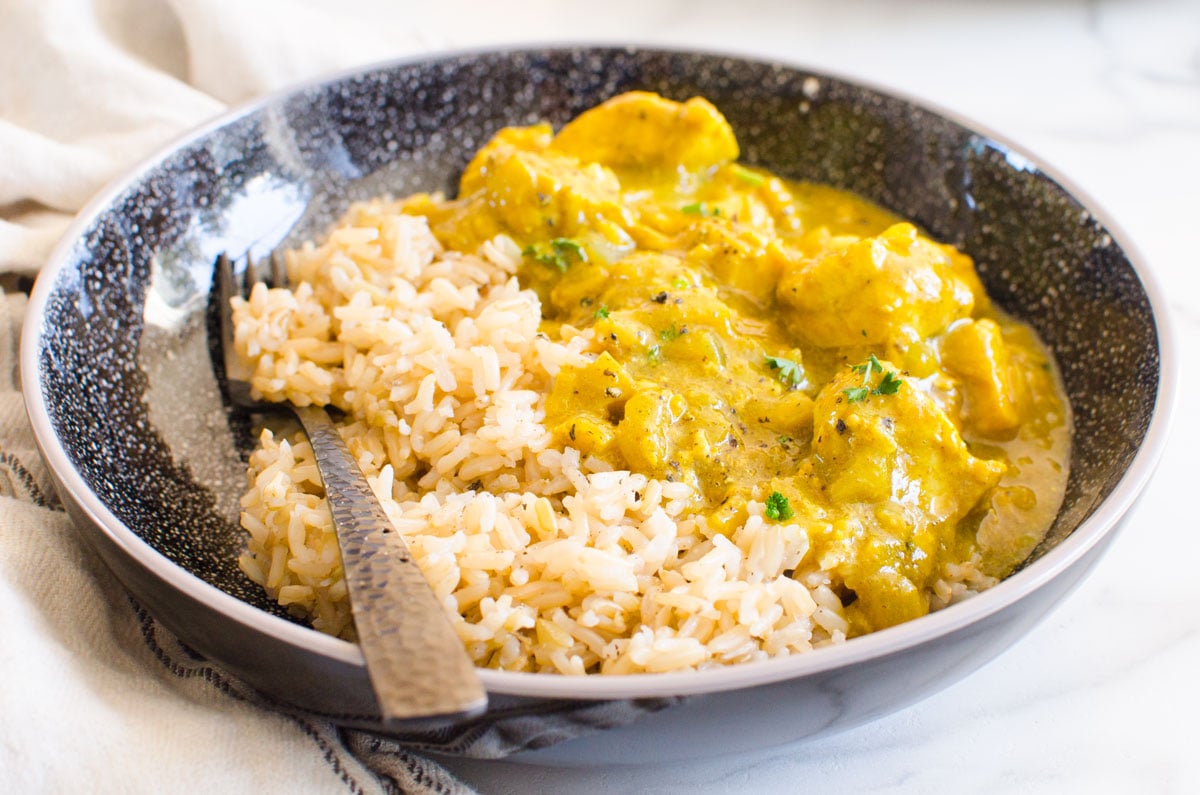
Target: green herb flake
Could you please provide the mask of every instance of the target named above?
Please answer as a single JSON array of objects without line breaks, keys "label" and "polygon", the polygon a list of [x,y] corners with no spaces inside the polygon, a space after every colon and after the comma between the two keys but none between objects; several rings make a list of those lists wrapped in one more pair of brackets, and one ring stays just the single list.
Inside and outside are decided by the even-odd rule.
[{"label": "green herb flake", "polygon": [[878,387],[874,390],[875,394],[884,395],[891,395],[897,393],[901,384],[901,380],[894,372],[888,371],[882,378]]},{"label": "green herb flake", "polygon": [[864,374],[864,384],[869,379],[874,371],[883,371],[883,365],[874,353],[870,354],[867,362],[862,364],[851,366],[854,372]]},{"label": "green herb flake", "polygon": [[[885,370],[881,361],[872,352],[865,363],[851,366],[851,371],[863,375],[862,386],[845,389],[843,393],[851,403],[864,401],[868,395],[891,395],[897,393],[902,382],[900,377],[893,371]],[[876,371],[882,374],[879,384],[874,388],[870,388],[871,377]]]},{"label": "green herb flake", "polygon": [[679,276],[674,279],[672,283],[673,287],[677,289],[686,289],[692,286],[691,282],[683,276]]},{"label": "green herb flake", "polygon": [[567,238],[555,238],[545,247],[534,244],[525,247],[523,254],[537,262],[565,273],[573,262],[587,262],[587,255],[585,250],[577,241]]},{"label": "green herb flake", "polygon": [[593,316],[597,319],[607,319],[610,315],[610,311],[607,305],[602,304],[595,312]]},{"label": "green herb flake", "polygon": [[570,264],[562,257],[553,253],[540,250],[535,245],[529,245],[523,251],[524,255],[545,266],[554,268],[565,273]]},{"label": "green herb flake", "polygon": [[740,180],[753,187],[759,187],[765,183],[764,177],[746,168],[739,165],[733,165],[733,174]]},{"label": "green herb flake", "polygon": [[656,364],[660,362],[662,358],[660,346],[656,345],[648,349],[647,353],[647,357],[649,361]]},{"label": "green herb flake", "polygon": [[781,435],[777,437],[778,443],[782,446],[786,446],[792,442],[792,437],[785,435]]},{"label": "green herb flake", "polygon": [[673,325],[668,328],[661,330],[658,335],[660,340],[665,341],[671,341],[676,339],[685,332]]},{"label": "green herb flake", "polygon": [[866,387],[855,387],[851,388],[848,388],[843,391],[847,398],[848,402],[852,403],[864,401],[869,393],[869,389]]},{"label": "green herb flake", "polygon": [[799,386],[805,381],[804,369],[800,363],[781,357],[775,357],[767,355],[764,360],[771,370],[777,371],[777,376],[782,383],[789,386]]},{"label": "green herb flake", "polygon": [[579,261],[583,262],[587,261],[587,255],[581,244],[572,239],[566,238],[556,238],[551,241],[551,245],[555,252],[565,256],[569,254]]},{"label": "green herb flake", "polygon": [[765,514],[767,518],[776,521],[786,520],[792,518],[794,514],[789,502],[788,498],[776,490],[767,499],[765,505]]},{"label": "green herb flake", "polygon": [[682,206],[680,209],[684,214],[714,217],[719,217],[721,212],[719,207],[710,207],[704,202],[697,202]]}]

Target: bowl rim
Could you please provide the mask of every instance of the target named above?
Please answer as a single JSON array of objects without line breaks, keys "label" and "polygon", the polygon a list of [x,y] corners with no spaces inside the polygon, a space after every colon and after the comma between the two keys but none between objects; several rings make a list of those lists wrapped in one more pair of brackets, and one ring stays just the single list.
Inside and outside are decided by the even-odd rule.
[{"label": "bowl rim", "polygon": [[800,678],[894,654],[956,632],[1014,604],[1066,570],[1115,529],[1142,492],[1162,455],[1177,397],[1179,361],[1166,296],[1142,254],[1101,205],[1042,158],[974,120],[904,90],[787,59],[765,58],[749,53],[653,44],[625,46],[600,43],[545,44],[529,43],[431,51],[345,69],[298,82],[232,108],[178,136],[101,189],[75,217],[40,270],[27,305],[20,346],[20,373],[26,411],[39,449],[52,474],[89,521],[127,556],[175,591],[220,613],[251,631],[333,662],[362,667],[363,659],[358,646],[266,612],[227,593],[168,559],[115,516],[72,464],[51,423],[41,383],[40,354],[47,304],[60,275],[85,231],[118,197],[177,151],[246,116],[317,89],[327,89],[348,80],[401,67],[489,55],[512,56],[529,53],[602,51],[694,56],[736,60],[795,71],[889,97],[952,122],[1021,156],[1080,203],[1121,247],[1146,293],[1157,335],[1160,379],[1150,423],[1134,458],[1113,489],[1086,520],[1040,558],[981,594],[909,622],[807,653],[697,671],[578,677],[478,669],[488,693],[540,698],[599,700],[691,695],[745,688]]}]

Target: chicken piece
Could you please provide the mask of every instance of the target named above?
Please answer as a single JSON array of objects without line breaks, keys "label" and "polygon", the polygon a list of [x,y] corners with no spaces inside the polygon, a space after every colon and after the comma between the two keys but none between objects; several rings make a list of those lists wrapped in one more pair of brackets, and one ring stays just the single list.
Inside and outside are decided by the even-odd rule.
[{"label": "chicken piece", "polygon": [[488,212],[500,220],[506,231],[518,240],[534,240],[571,237],[583,230],[632,226],[632,217],[621,203],[619,182],[611,170],[595,164],[582,165],[569,158],[551,153],[537,153],[510,149],[498,151],[484,179],[483,192]]},{"label": "chicken piece", "polygon": [[697,97],[680,104],[648,92],[629,92],[618,96],[580,115],[561,129],[550,145],[550,150],[575,157],[582,162],[596,162],[617,170],[671,171],[680,168],[689,171],[697,171],[735,160],[739,153],[737,141],[729,124],[717,109],[705,99]]},{"label": "chicken piece", "polygon": [[529,126],[504,128],[497,132],[487,144],[478,151],[464,170],[460,181],[459,196],[466,196],[486,187],[488,175],[498,161],[508,158],[514,151],[541,152],[547,148],[553,137],[553,129],[547,122]]},{"label": "chicken piece", "polygon": [[[844,370],[820,391],[813,408],[815,427],[814,449],[818,471],[829,486],[833,502],[875,502],[889,499],[919,505],[941,521],[957,521],[994,485],[1005,469],[1004,463],[973,457],[953,423],[933,399],[913,386],[890,362],[873,359],[871,363]],[[885,394],[886,380],[894,384],[894,393]]]},{"label": "chicken piece", "polygon": [[566,315],[578,310],[585,298],[591,301],[584,309],[584,314],[591,315],[595,306],[600,306],[652,309],[662,327],[674,323],[679,326],[694,324],[724,328],[731,320],[732,312],[712,288],[691,285],[695,272],[676,256],[662,253],[638,251],[609,266],[593,268],[582,268],[569,279],[560,281],[549,294],[549,306]]},{"label": "chicken piece", "polygon": [[596,360],[582,367],[565,367],[560,370],[546,401],[546,424],[560,444],[573,446],[586,455],[606,453],[616,439],[616,425],[625,412],[625,406],[635,391],[635,384],[626,371],[611,355],[606,352],[600,354]]},{"label": "chicken piece", "polygon": [[578,237],[577,243],[597,251],[625,251],[633,245],[626,230],[633,225],[633,214],[622,204],[620,183],[612,171],[598,164],[581,164],[571,157],[545,149],[549,126],[537,125],[525,128],[502,129],[471,161],[460,182],[460,198],[452,202],[408,202],[404,210],[429,217],[431,229],[446,248],[471,251],[502,232],[524,245]]},{"label": "chicken piece", "polygon": [[814,469],[831,503],[842,507],[860,504],[831,540],[822,558],[857,596],[853,611],[868,629],[878,629],[925,614],[929,608],[926,592],[936,577],[941,555],[953,543],[956,524],[995,486],[1006,469],[1005,463],[973,456],[952,422],[930,397],[913,386],[891,363],[872,358],[868,363],[844,371],[821,391],[814,405]]},{"label": "chicken piece", "polygon": [[828,348],[885,344],[907,326],[923,337],[937,333],[957,319],[969,316],[976,304],[987,300],[969,257],[920,236],[912,224],[902,223],[891,226],[878,236],[861,238],[815,257],[796,261],[783,273],[775,294],[786,309],[787,326],[800,338],[816,346]]},{"label": "chicken piece", "polygon": [[980,435],[992,438],[1010,438],[1016,431],[1020,422],[1018,394],[1014,387],[1008,351],[999,327],[993,320],[984,319],[955,324],[945,336],[941,345],[942,363],[946,370],[961,382],[965,396],[964,417],[966,426]]},{"label": "chicken piece", "polygon": [[669,477],[672,470],[678,468],[678,461],[671,467],[672,441],[669,432],[671,425],[677,420],[683,409],[682,398],[668,391],[643,385],[641,389],[629,399],[624,408],[624,416],[617,427],[617,443],[630,469],[654,477]]},{"label": "chicken piece", "polygon": [[721,282],[763,303],[770,300],[776,282],[787,263],[787,258],[778,242],[769,236],[742,225],[730,225],[723,222],[706,219],[703,223],[695,224],[683,238],[684,245],[688,247],[687,262],[693,266],[710,269]]}]

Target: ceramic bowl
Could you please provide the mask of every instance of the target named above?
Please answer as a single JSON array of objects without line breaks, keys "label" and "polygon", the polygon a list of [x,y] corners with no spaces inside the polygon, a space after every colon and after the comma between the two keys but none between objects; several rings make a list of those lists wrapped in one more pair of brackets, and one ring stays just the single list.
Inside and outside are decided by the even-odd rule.
[{"label": "ceramic bowl", "polygon": [[[39,276],[23,337],[23,383],[32,425],[65,504],[89,543],[138,599],[183,641],[280,703],[354,726],[372,726],[375,708],[358,648],[287,618],[238,570],[235,560],[243,539],[236,518],[248,429],[225,411],[213,373],[204,319],[214,257],[221,252],[259,254],[318,234],[352,201],[379,194],[452,189],[470,154],[500,127],[546,119],[557,125],[618,92],[646,88],[680,100],[702,94],[727,115],[743,146],[743,160],[795,178],[831,183],[876,201],[972,255],[994,300],[1038,329],[1061,365],[1077,427],[1066,500],[1047,539],[1019,571],[990,591],[918,620],[807,655],[696,673],[579,678],[483,671],[493,710],[475,730],[527,712],[556,711],[581,725],[628,724],[597,737],[537,752],[535,760],[599,763],[663,760],[662,733],[689,732],[688,755],[757,749],[851,726],[910,703],[958,679],[1011,645],[1075,586],[1102,554],[1151,473],[1162,446],[1175,364],[1162,314],[1166,303],[1121,236],[1089,201],[1017,148],[961,120],[896,95],[798,67],[718,55],[637,49],[561,48],[451,54],[388,64],[294,89],[241,109],[188,136],[105,191],[87,208]],[[521,739],[505,751],[544,745],[562,734]]]}]

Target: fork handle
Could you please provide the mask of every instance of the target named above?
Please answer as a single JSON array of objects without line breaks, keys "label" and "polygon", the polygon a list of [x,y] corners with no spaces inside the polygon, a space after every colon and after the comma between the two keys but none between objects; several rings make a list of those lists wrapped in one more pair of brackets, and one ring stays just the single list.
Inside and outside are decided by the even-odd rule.
[{"label": "fork handle", "polygon": [[451,720],[478,715],[486,709],[487,696],[474,667],[441,604],[381,506],[325,409],[311,407],[293,407],[309,438],[330,506],[359,643],[384,722],[404,728],[430,719]]}]

